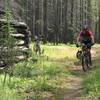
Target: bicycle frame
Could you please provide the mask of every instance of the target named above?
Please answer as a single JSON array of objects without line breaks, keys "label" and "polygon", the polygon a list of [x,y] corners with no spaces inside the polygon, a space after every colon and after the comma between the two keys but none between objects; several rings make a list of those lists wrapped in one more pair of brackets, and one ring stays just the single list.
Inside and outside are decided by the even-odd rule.
[{"label": "bicycle frame", "polygon": [[81,61],[83,71],[87,71],[85,70],[89,69],[90,63],[90,51],[87,46],[88,45],[82,44],[81,49],[82,50]]}]

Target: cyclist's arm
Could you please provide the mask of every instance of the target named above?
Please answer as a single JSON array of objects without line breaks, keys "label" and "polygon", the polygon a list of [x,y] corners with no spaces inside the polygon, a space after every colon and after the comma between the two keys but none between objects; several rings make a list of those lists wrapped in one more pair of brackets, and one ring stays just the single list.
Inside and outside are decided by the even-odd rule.
[{"label": "cyclist's arm", "polygon": [[92,32],[91,31],[89,32],[92,40],[93,45],[94,43],[94,36]]},{"label": "cyclist's arm", "polygon": [[94,37],[95,36],[91,35],[92,42],[94,45]]}]

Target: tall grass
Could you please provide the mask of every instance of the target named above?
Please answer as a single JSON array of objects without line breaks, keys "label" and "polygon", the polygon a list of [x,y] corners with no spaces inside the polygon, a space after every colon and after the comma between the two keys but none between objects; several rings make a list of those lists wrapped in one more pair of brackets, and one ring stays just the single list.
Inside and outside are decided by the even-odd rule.
[{"label": "tall grass", "polygon": [[[85,79],[83,84],[84,90],[85,95],[87,96],[87,100],[100,100],[100,68],[98,68],[88,73],[87,76],[84,77],[84,79]],[[99,66],[98,65],[98,67],[99,67]]]},{"label": "tall grass", "polygon": [[10,83],[8,75],[7,77],[5,86],[3,86],[3,82],[4,76],[2,74],[0,77],[0,100],[23,100],[23,97],[19,94],[17,93],[15,88],[12,88],[8,85],[12,85],[12,83]]},{"label": "tall grass", "polygon": [[[67,85],[66,78],[67,77],[71,74],[70,73],[65,65],[68,58],[68,63],[72,61],[70,60],[75,58],[73,56],[75,52],[75,50],[76,50],[74,46],[70,47],[72,46],[43,46],[42,44],[42,49],[44,49],[44,54],[40,55],[33,55],[35,54],[31,51],[29,51],[30,53],[28,60],[24,61],[21,62],[13,66],[12,73],[11,81],[9,83],[9,79],[6,79],[5,87],[6,87],[4,91],[0,96],[2,98],[7,91],[7,96],[4,96],[11,99],[7,99],[5,98],[1,100],[44,100],[48,98],[52,98],[55,100],[61,100],[57,98],[61,98],[62,97],[57,97],[56,95],[67,89]],[[30,47],[32,48],[32,44]],[[1,85],[2,83],[2,82],[0,83]],[[71,50],[72,52],[69,51]],[[70,56],[68,55],[71,54]],[[61,60],[64,59],[63,61]]]}]

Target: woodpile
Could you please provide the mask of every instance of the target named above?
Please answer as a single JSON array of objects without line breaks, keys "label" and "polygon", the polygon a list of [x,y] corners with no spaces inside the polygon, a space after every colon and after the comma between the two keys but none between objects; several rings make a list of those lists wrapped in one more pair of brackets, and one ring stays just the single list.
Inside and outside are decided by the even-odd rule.
[{"label": "woodpile", "polygon": [[[26,58],[28,54],[27,55],[27,51],[29,47],[28,48],[29,38],[29,30],[27,26],[24,22],[19,22],[15,20],[11,21],[10,20],[10,25],[17,31],[11,34],[10,35],[18,40],[16,43],[16,46],[13,48],[18,49],[22,52],[22,55],[18,55],[16,58],[16,61],[22,60]],[[4,19],[0,19],[0,35],[4,34],[3,33],[1,30],[2,25],[6,24],[7,23]],[[3,62],[1,57],[0,59],[0,67],[4,66],[3,67],[7,64],[3,64],[4,60]],[[0,11],[0,14],[4,14],[4,12],[2,11]],[[1,48],[2,43],[0,46]]]}]

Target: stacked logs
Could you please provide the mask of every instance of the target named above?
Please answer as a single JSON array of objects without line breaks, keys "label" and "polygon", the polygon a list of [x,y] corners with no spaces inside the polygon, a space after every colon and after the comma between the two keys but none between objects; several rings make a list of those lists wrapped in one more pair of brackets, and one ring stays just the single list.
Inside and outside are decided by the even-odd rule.
[{"label": "stacked logs", "polygon": [[[22,53],[22,55],[20,55],[16,56],[16,61],[22,60],[26,58],[28,54],[27,55],[27,51],[29,47],[28,48],[29,38],[29,30],[27,26],[24,22],[19,22],[15,20],[11,21],[10,20],[10,25],[17,31],[11,34],[10,35],[18,40],[16,43],[15,49],[16,47],[16,49],[20,49],[20,50]],[[6,24],[7,23],[4,19],[0,19],[0,28],[1,30],[2,25]],[[6,65],[4,64],[3,63],[3,62],[0,58],[0,67],[4,67]],[[0,11],[0,14],[4,14],[4,12],[2,11]],[[4,32],[0,31],[0,35],[3,34],[3,33]]]}]

